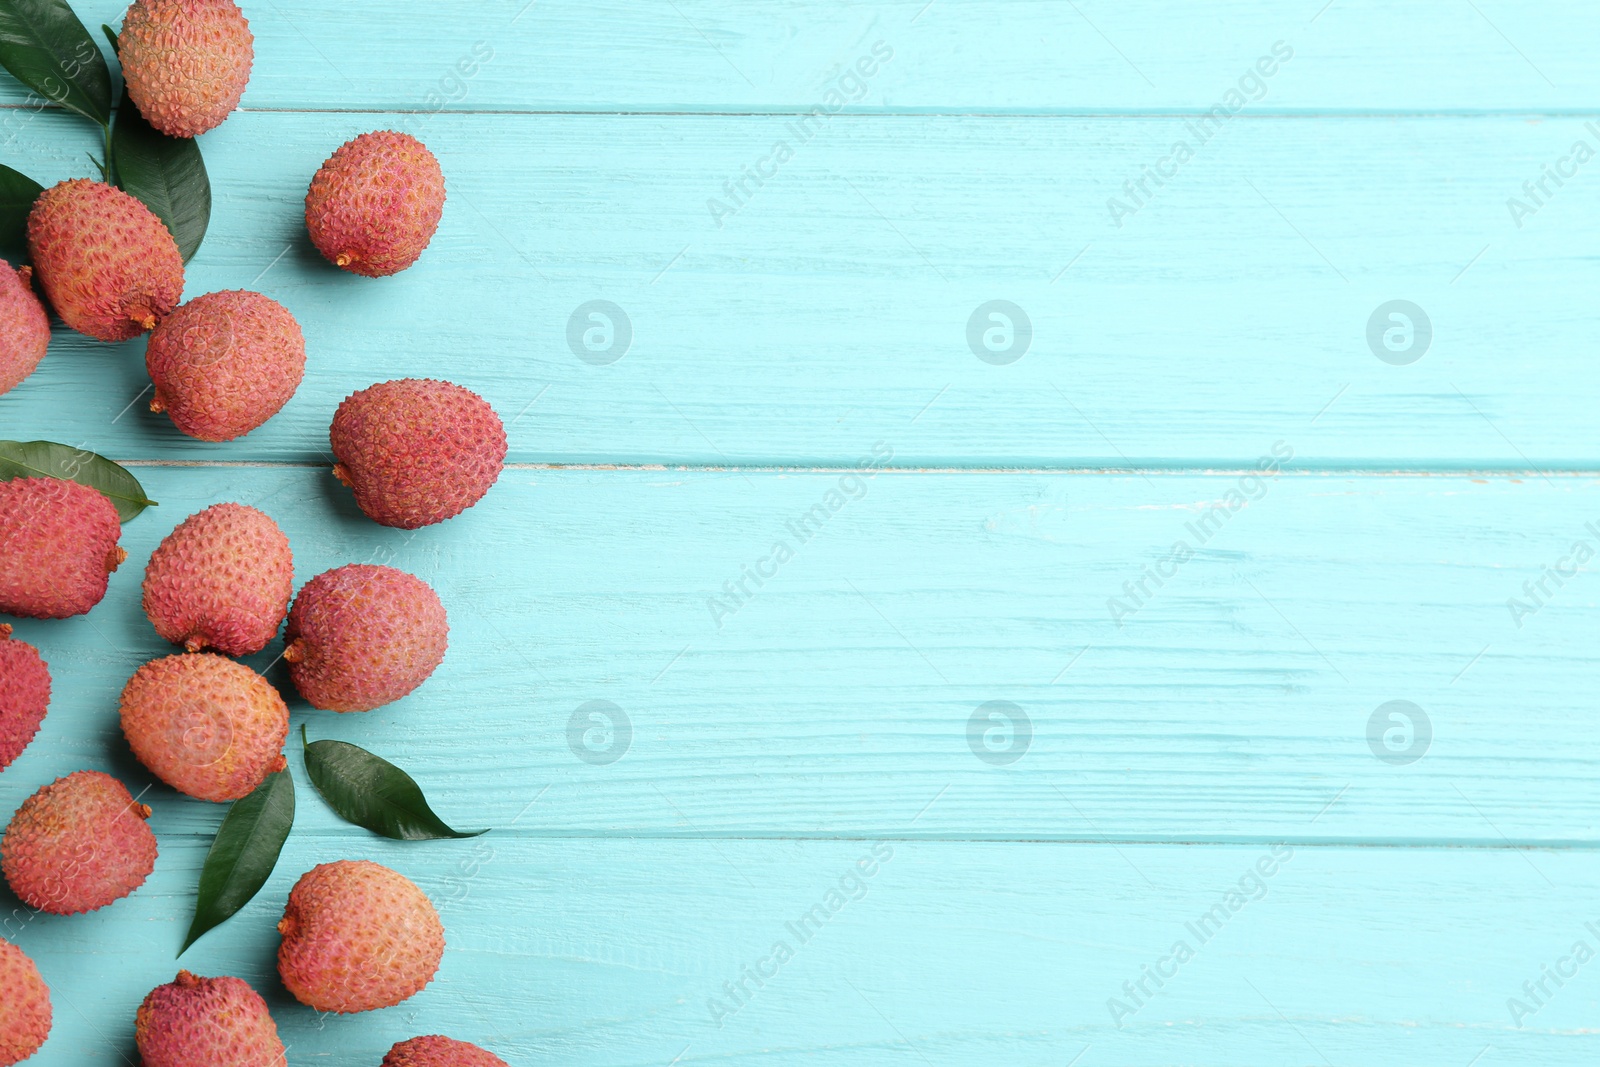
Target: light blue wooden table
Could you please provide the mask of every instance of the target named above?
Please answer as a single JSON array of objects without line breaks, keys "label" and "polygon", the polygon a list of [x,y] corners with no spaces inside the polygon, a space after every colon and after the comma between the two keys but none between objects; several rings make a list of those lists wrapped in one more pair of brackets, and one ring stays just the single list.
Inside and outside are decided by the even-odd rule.
[{"label": "light blue wooden table", "polygon": [[[300,579],[381,550],[437,587],[452,617],[452,650],[413,697],[362,717],[292,709],[314,735],[358,742],[406,765],[453,824],[496,828],[480,840],[397,846],[340,823],[300,779],[300,824],[258,900],[184,957],[195,971],[242,975],[267,994],[296,1064],[374,1065],[395,1039],[436,1031],[488,1045],[514,1065],[1590,1065],[1600,1049],[1600,765],[1596,720],[1600,579],[1573,557],[1600,549],[1595,339],[1600,185],[1600,8],[1568,0],[1226,0],[1207,4],[1090,0],[510,0],[348,4],[250,2],[258,65],[241,114],[204,139],[217,208],[187,292],[254,286],[294,310],[311,344],[306,383],[277,420],[229,446],[199,445],[144,411],[142,345],[100,346],[59,330],[41,371],[0,402],[0,437],[78,443],[130,462],[161,506],[126,526],[130,560],[90,617],[17,627],[52,663],[58,693],[41,738],[0,780],[4,813],[49,778],[88,766],[149,786],[116,730],[116,693],[138,664],[166,651],[138,609],[142,561],[172,525],[218,499],[262,506],[290,533]],[[30,917],[6,894],[7,933],[38,960],[55,989],[58,1022],[40,1067],[132,1060],[132,1012],[148,988],[171,978],[218,807],[151,790],[162,858],[141,892],[89,918]],[[328,472],[326,426],[351,390],[404,375],[443,375],[486,395],[509,424],[512,466],[482,506],[415,536],[370,525]],[[449,945],[438,981],[398,1009],[319,1019],[276,982],[273,926],[292,881],[317,861],[368,856],[407,872],[443,907]],[[440,235],[416,269],[377,283],[332,271],[305,241],[299,204],[312,171],[347,136],[383,126],[414,131],[441,157],[451,193]],[[46,181],[87,174],[92,129],[0,90],[0,159]],[[121,0],[79,0],[85,23],[119,20]]]}]

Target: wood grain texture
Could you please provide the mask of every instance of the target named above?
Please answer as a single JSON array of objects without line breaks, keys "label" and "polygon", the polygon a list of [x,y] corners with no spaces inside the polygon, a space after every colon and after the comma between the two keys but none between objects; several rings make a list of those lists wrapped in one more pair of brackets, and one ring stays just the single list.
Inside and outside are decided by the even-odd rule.
[{"label": "wood grain texture", "polygon": [[[719,230],[705,202],[785,131],[776,117],[434,116],[424,133],[450,176],[451,205],[422,269],[377,282],[337,272],[310,248],[301,219],[305,183],[334,145],[385,120],[373,115],[243,115],[211,135],[211,170],[220,195],[210,237],[189,271],[188,293],[254,286],[285,303],[305,324],[311,355],[305,386],[278,419],[223,448],[188,441],[146,407],[141,341],[113,348],[63,333],[27,388],[0,398],[0,423],[9,435],[61,438],[130,458],[321,460],[333,408],[349,392],[390,376],[445,375],[485,394],[510,423],[514,462],[852,464],[874,439],[894,440],[897,465],[1101,466],[1252,465],[1265,438],[1292,437],[1304,467],[1595,468],[1585,301],[1600,281],[1595,217],[1573,183],[1517,230],[1504,201],[1578,136],[1600,143],[1578,120],[1285,118],[1233,126],[1119,230],[1107,221],[1105,202],[1183,127],[1180,119],[964,119],[908,116],[851,118],[821,134]],[[994,298],[1020,304],[1034,324],[1030,350],[1010,366],[980,361],[968,340],[968,319]],[[1368,348],[1368,319],[1396,297],[1422,305],[1434,335],[1420,362],[1390,366]],[[607,366],[581,360],[567,338],[578,307],[598,298],[619,305],[633,327],[627,354]],[[62,157],[27,167],[45,182],[83,172],[93,140],[79,123],[41,118],[28,143]]]},{"label": "wood grain texture", "polygon": [[[1363,112],[1496,110],[1592,112],[1599,81],[1586,44],[1600,31],[1600,15],[1581,5],[1502,0],[1412,2],[1233,0],[1204,5],[1084,0],[1070,4],[1039,0],[899,0],[858,4],[842,0],[676,0],[668,5],[637,0],[445,0],[419,8],[374,3],[328,7],[309,0],[276,0],[246,8],[257,40],[257,64],[243,104],[246,108],[353,109],[590,110],[716,111],[809,108],[876,39],[891,41],[900,58],[853,106],[898,111],[922,109],[963,112],[1114,112],[1209,108],[1279,39],[1295,48],[1296,60],[1259,103],[1265,107]],[[120,24],[123,0],[81,0],[74,5],[87,25]],[[487,45],[493,57],[473,70],[474,49]],[[8,85],[3,99],[21,104],[26,94]]]},{"label": "wood grain texture", "polygon": [[[159,506],[125,527],[129,560],[89,617],[16,626],[51,662],[56,696],[39,740],[0,777],[0,815],[54,776],[89,766],[117,774],[152,804],[163,855],[148,885],[110,910],[69,920],[30,915],[0,886],[0,933],[36,957],[55,993],[56,1031],[33,1067],[131,1062],[134,1007],[172,974],[219,807],[175,796],[134,762],[116,725],[116,695],[138,664],[167,652],[138,608],[143,561],[177,521],[220,499],[259,505],[290,533],[299,581],[352,560],[391,563],[427,578],[451,612],[451,653],[422,690],[379,712],[336,717],[295,700],[274,646],[249,661],[287,691],[297,728],[363,745],[407,767],[452,825],[495,828],[479,840],[400,846],[339,822],[300,778],[300,822],[266,890],[181,964],[249,979],[269,1000],[296,1063],[376,1064],[393,1041],[431,1031],[476,1041],[524,1065],[971,1065],[1590,1064],[1599,1002],[1589,964],[1559,983],[1545,976],[1600,948],[1594,860],[1600,805],[1593,722],[1600,497],[1593,432],[1594,161],[1574,166],[1575,141],[1600,150],[1594,9],[1511,0],[1158,3],[528,0],[344,5],[246,2],[259,47],[245,111],[203,139],[217,205],[187,293],[256,287],[291,307],[311,342],[306,384],[279,417],[239,442],[202,446],[147,412],[141,344],[97,346],[58,330],[42,369],[0,401],[0,437],[60,439],[130,461]],[[351,390],[403,375],[444,376],[485,394],[509,424],[513,469],[464,517],[413,534],[373,527],[328,473],[326,425]],[[293,1003],[273,973],[274,925],[293,880],[316,862],[374,857],[412,876],[443,909],[450,944],[439,980],[405,1006],[327,1019]],[[300,205],[310,174],[343,139],[379,127],[410,129],[439,154],[451,189],[442,231],[417,268],[377,283],[334,272],[305,242]],[[46,182],[88,174],[95,132],[0,79],[0,160]],[[1393,299],[1424,308],[1433,334],[1421,360],[1393,366],[1369,347],[1369,318]],[[974,310],[998,299],[1024,308],[1034,335],[1020,360],[985,362],[968,339]],[[581,344],[583,304],[622,307],[633,337],[613,363]],[[1253,98],[1201,138],[1193,127],[1232,88]],[[833,89],[843,106],[804,138],[791,126]],[[121,20],[122,0],[76,0],[88,25]],[[1279,40],[1294,53],[1256,83],[1240,80]],[[1194,951],[1155,993],[1143,967],[1169,967],[1175,941]],[[847,73],[881,41],[894,52],[856,85]],[[1182,139],[1195,151],[1161,181],[1146,177]]]},{"label": "wood grain texture", "polygon": [[[1129,477],[884,473],[861,475],[511,470],[484,502],[455,521],[413,534],[373,529],[328,472],[314,469],[136,467],[158,507],[126,527],[129,561],[100,609],[82,620],[18,625],[57,668],[60,713],[0,787],[2,801],[21,802],[23,785],[72,771],[83,758],[115,755],[131,773],[115,723],[115,696],[140,662],[169,652],[139,610],[140,566],[163,534],[190,512],[216,499],[255,504],[280,519],[294,544],[298,581],[350,561],[390,562],[435,584],[451,616],[451,652],[435,677],[408,699],[367,715],[335,716],[292,702],[314,733],[367,746],[419,773],[453,825],[505,824],[542,788],[550,789],[522,826],[555,835],[646,837],[912,836],[1083,841],[1585,843],[1600,824],[1600,769],[1588,743],[1599,592],[1583,574],[1517,623],[1507,606],[1581,541],[1600,548],[1600,485],[1587,478],[1532,479],[1175,476]],[[1410,766],[1381,762],[1368,744],[1368,719],[1391,699],[1415,702],[1432,722],[1432,745]],[[969,722],[988,701],[1012,701],[1031,722],[1032,740],[1010,766],[976,757]],[[632,725],[622,742],[578,712],[591,701],[613,702]],[[1008,753],[1014,742],[983,713],[978,748]],[[622,759],[598,766],[576,754],[621,743]],[[211,807],[197,803],[183,825],[209,825]],[[1257,499],[1228,516],[1229,492]],[[1195,557],[1178,565],[1172,547],[1182,540]],[[913,822],[922,801],[938,792],[940,804]],[[277,645],[250,662],[273,663]]]},{"label": "wood grain texture", "polygon": [[[1497,1063],[1564,1066],[1592,1063],[1592,1019],[1600,1005],[1588,964],[1533,1013],[1514,1019],[1507,1002],[1570,952],[1578,940],[1597,946],[1592,853],[1300,847],[1276,864],[1269,849],[958,842],[544,841],[514,831],[421,849],[337,833],[299,833],[261,897],[184,957],[183,966],[240,975],[267,992],[293,1063],[376,1065],[393,1041],[438,1030],[484,1043],[514,1064],[809,1064],[821,1057],[873,1064],[1082,1063],[1272,1067],[1287,1063],[1467,1063],[1490,1047]],[[448,947],[436,982],[403,1006],[355,1017],[322,1017],[297,1005],[275,982],[273,926],[295,877],[317,862],[355,856],[398,866],[442,904]],[[130,1020],[145,989],[172,979],[203,843],[160,824],[164,849],[150,885],[108,911],[75,921],[14,916],[14,939],[70,991],[41,1064],[119,1063],[133,1057]],[[1166,984],[1116,1026],[1109,1001],[1165,958]],[[1231,891],[1239,893],[1238,912],[1197,925]],[[311,827],[333,829],[302,787]],[[1171,977],[1176,941],[1193,952]],[[746,967],[769,972],[761,987],[742,975]],[[744,980],[741,1006],[724,987]],[[793,955],[774,970],[781,941]]]}]

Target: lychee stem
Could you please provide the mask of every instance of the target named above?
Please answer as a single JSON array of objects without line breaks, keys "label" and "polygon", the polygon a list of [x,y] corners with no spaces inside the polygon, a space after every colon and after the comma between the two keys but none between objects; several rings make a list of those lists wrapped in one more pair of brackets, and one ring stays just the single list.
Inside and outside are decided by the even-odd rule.
[{"label": "lychee stem", "polygon": [[0,623],[0,640],[4,640],[9,639],[13,631],[13,627],[9,624],[5,623]]},{"label": "lychee stem", "polygon": [[205,648],[207,644],[206,639],[202,636],[198,634],[191,634],[183,643],[185,648],[188,652],[195,653],[199,652]]},{"label": "lychee stem", "polygon": [[180,970],[175,980],[174,984],[187,989],[197,987],[200,983],[200,979],[192,973],[186,970]]},{"label": "lychee stem", "polygon": [[333,474],[341,483],[348,487],[353,487],[353,482],[347,469],[343,464],[336,464],[333,468]]},{"label": "lychee stem", "polygon": [[153,413],[163,413],[167,408],[166,399],[159,389],[154,392],[149,405],[149,410]]},{"label": "lychee stem", "polygon": [[287,644],[282,655],[285,662],[292,664],[299,663],[304,657],[303,646],[302,639],[298,638]]}]

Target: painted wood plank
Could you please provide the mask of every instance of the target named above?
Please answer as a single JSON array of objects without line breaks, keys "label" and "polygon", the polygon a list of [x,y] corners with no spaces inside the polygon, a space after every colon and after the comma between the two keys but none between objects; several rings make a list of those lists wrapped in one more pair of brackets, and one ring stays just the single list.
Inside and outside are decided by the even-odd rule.
[{"label": "painted wood plank", "polygon": [[[202,464],[139,468],[163,508],[128,527],[130,562],[89,619],[18,627],[51,658],[58,697],[40,741],[0,778],[0,813],[54,775],[92,765],[152,787],[117,735],[114,696],[137,663],[164,652],[137,608],[138,565],[175,521],[218,498],[260,504],[289,528],[303,578],[348,560],[392,561],[433,581],[453,612],[452,654],[427,688],[388,710],[350,718],[295,709],[296,725],[368,745],[413,769],[448,820],[497,827],[482,841],[394,847],[339,824],[303,787],[301,828],[265,894],[183,963],[251,978],[269,995],[297,1062],[376,1063],[392,1040],[434,1030],[480,1041],[520,1063],[1107,1063],[1590,1063],[1596,998],[1585,969],[1560,986],[1544,976],[1600,946],[1592,857],[1600,795],[1591,740],[1595,597],[1580,563],[1599,541],[1593,479],[1534,470],[1592,471],[1586,308],[1595,284],[1585,166],[1556,186],[1594,106],[1593,12],[1509,0],[1209,5],[998,3],[497,3],[323,8],[291,0],[252,11],[262,58],[244,113],[205,141],[220,200],[189,293],[256,285],[292,306],[313,338],[308,385],[280,419],[239,444],[200,447],[140,410],[139,345],[102,349],[59,336],[44,371],[0,402],[0,436],[63,438],[127,458]],[[478,510],[417,536],[372,528],[320,467],[331,409],[348,390],[398,374],[443,374],[483,391],[508,418],[519,463],[690,464],[717,470],[514,470]],[[149,886],[109,912],[69,921],[30,916],[0,887],[0,932],[34,953],[57,990],[58,1032],[38,1064],[131,1061],[131,1013],[147,988],[171,977],[199,865],[221,810],[151,787],[163,859]],[[439,983],[402,1009],[324,1020],[294,1005],[272,976],[273,922],[294,876],[316,862],[360,854],[404,869],[444,905],[451,946]],[[442,155],[453,191],[444,231],[423,267],[378,286],[335,274],[304,245],[297,204],[311,170],[345,136],[387,124],[413,129]],[[851,104],[718,226],[706,203],[751,166],[880,39],[894,49]],[[0,157],[46,180],[87,172],[88,131],[0,86]],[[1280,38],[1295,52],[1169,182],[1126,192]],[[1422,360],[1390,366],[1368,347],[1373,309],[1400,298],[1425,308],[1434,334]],[[995,366],[970,348],[968,317],[996,298],[1025,307],[1035,335],[1023,359]],[[575,308],[601,298],[626,308],[635,337],[619,362],[585,361],[567,339]],[[828,897],[877,843],[894,854],[804,943],[785,926]],[[797,954],[743,1006],[725,988],[789,936]],[[1155,994],[1124,988],[1190,938],[1196,954]],[[1087,476],[992,467],[1225,468]],[[849,476],[859,461],[976,469]],[[1258,887],[1249,872],[1283,840],[1295,850]],[[1289,473],[1258,483],[1248,471],[1278,448]],[[1239,890],[1218,932],[1188,927]],[[117,19],[122,3],[78,2],[89,22]],[[1395,466],[1440,472],[1428,477],[1351,476]]]},{"label": "painted wood plank", "polygon": [[[330,6],[304,0],[243,4],[257,38],[257,64],[244,106],[299,109],[654,110],[797,110],[827,101],[831,89],[856,108],[977,112],[1082,112],[1210,108],[1233,90],[1250,108],[1363,111],[1564,110],[1591,112],[1599,82],[1586,46],[1600,30],[1600,16],[1589,6],[1513,0],[1423,0],[1399,6],[1371,0],[1233,1],[1201,6],[1091,0],[1070,4],[1023,0],[901,0],[863,4],[836,0],[647,3],[640,0],[454,0],[418,8],[398,2]],[[123,0],[78,0],[73,6],[90,26],[121,22]],[[858,83],[848,73],[878,40],[895,52],[891,64]],[[1294,55],[1282,72],[1251,80],[1255,64],[1279,42]],[[0,100],[21,105],[26,93],[7,83]]]},{"label": "painted wood plank", "polygon": [[[545,833],[631,837],[908,836],[1085,841],[1592,842],[1600,825],[1600,782],[1588,681],[1596,668],[1598,591],[1587,572],[1557,577],[1600,543],[1600,484],[1591,478],[1114,476],[509,470],[487,500],[457,520],[412,534],[373,527],[324,470],[139,467],[159,507],[125,528],[130,560],[95,613],[69,622],[19,624],[56,670],[59,696],[43,735],[0,784],[0,799],[14,804],[40,782],[112,755],[139,781],[116,728],[116,695],[140,662],[168,652],[139,609],[140,567],[158,540],[187,514],[219,499],[255,504],[277,517],[291,537],[300,581],[346,561],[389,561],[434,583],[452,616],[452,651],[433,680],[406,700],[367,715],[336,716],[293,704],[314,735],[351,741],[403,762],[428,783],[447,821],[502,824],[547,789],[526,827]],[[209,822],[211,807],[168,802],[185,833]]]},{"label": "painted wood plank", "polygon": [[[424,130],[450,177],[452,196],[441,234],[418,267],[382,283],[340,274],[305,241],[299,205],[307,179],[334,144],[384,118],[366,115],[245,115],[214,135],[211,163],[220,198],[209,240],[191,267],[189,293],[254,286],[287,303],[307,327],[312,359],[303,390],[272,424],[224,448],[189,442],[144,409],[141,341],[113,349],[61,332],[40,372],[0,401],[4,433],[82,442],[122,456],[321,461],[332,411],[348,392],[389,376],[444,375],[486,394],[512,425],[513,460],[541,462],[851,464],[877,439],[893,440],[900,465],[1147,466],[1253,463],[1266,441],[1291,436],[1302,466],[1595,468],[1587,298],[1600,280],[1596,219],[1573,181],[1517,229],[1505,202],[1577,139],[1600,142],[1579,120],[1287,118],[1233,126],[1120,228],[1108,223],[1105,202],[1184,129],[1181,119],[960,120],[936,117],[860,117],[828,128],[719,230],[705,203],[786,128],[776,117],[435,116]],[[39,118],[19,165],[48,181],[84,171],[92,140],[73,141],[64,119]],[[1032,321],[1028,351],[1007,366],[977,357],[1021,335],[972,338],[972,319],[991,300],[1014,301]],[[1395,336],[1419,360],[1396,366],[1376,355],[1368,332],[1375,315]],[[1430,324],[1428,340],[1379,310],[1395,299],[1415,302]],[[622,308],[591,317],[592,300]]]},{"label": "painted wood plank", "polygon": [[[954,842],[553,841],[513,829],[475,842],[402,846],[334,833],[302,786],[307,818],[262,896],[183,958],[184,967],[245,977],[267,996],[294,1063],[376,1064],[393,1041],[440,1031],[489,1046],[511,1063],[800,1065],[822,1056],[869,1064],[1076,1063],[1094,1065],[1469,1064],[1585,1064],[1593,1062],[1594,962],[1576,967],[1574,945],[1599,946],[1593,853],[1561,851],[1173,847]],[[274,925],[293,879],[316,862],[354,855],[404,870],[442,905],[448,946],[437,981],[398,1008],[351,1017],[322,1017],[296,1004],[276,980]],[[8,930],[58,987],[57,1028],[37,1067],[132,1060],[132,1016],[146,989],[172,978],[204,842],[168,831],[156,874],[143,890],[106,911],[70,920],[13,914]],[[1522,985],[1541,980],[1545,990],[1536,1006]],[[1543,972],[1557,966],[1571,976],[1558,987]],[[1159,966],[1168,976],[1159,990],[1144,974]]]}]

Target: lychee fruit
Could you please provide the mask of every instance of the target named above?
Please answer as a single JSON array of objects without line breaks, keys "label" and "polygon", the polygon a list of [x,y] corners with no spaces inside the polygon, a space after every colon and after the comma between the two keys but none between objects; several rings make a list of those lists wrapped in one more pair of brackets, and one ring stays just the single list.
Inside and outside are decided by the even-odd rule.
[{"label": "lychee fruit", "polygon": [[253,38],[244,15],[233,0],[137,0],[127,10],[117,47],[129,96],[150,126],[174,138],[192,138],[221,124],[237,106],[249,80],[253,58]]},{"label": "lychee fruit", "polygon": [[31,1057],[46,1041],[52,1025],[52,1012],[48,988],[31,959],[19,948],[8,940],[0,939],[0,1067],[10,1067]]},{"label": "lychee fruit", "polygon": [[80,770],[41,788],[19,807],[0,842],[0,868],[14,893],[29,907],[56,915],[72,915],[96,910],[123,898],[142,885],[152,871],[157,855],[156,839],[146,822],[152,809],[136,802],[122,783],[106,774]]},{"label": "lychee fruit", "polygon": [[386,526],[412,529],[449,519],[477,503],[497,481],[507,453],[507,438],[501,421],[487,402],[469,390],[445,381],[405,379],[376,384],[345,399],[337,409],[330,432],[336,477],[354,490],[358,505],[372,520]]},{"label": "lychee fruit", "polygon": [[29,266],[14,271],[6,260],[0,259],[0,394],[4,394],[17,385],[36,369],[46,353],[50,337],[49,316],[31,287],[32,270]]},{"label": "lychee fruit", "polygon": [[367,711],[402,698],[422,684],[442,661],[449,641],[446,612],[437,594],[423,580],[397,569],[380,565],[350,564],[318,575],[299,590],[285,630],[285,655],[292,681],[303,697],[318,709],[346,712]]},{"label": "lychee fruit", "polygon": [[116,508],[106,496],[92,488],[68,480],[52,478],[22,478],[0,483],[0,613],[33,618],[63,618],[88,612],[106,595],[109,576],[128,554],[116,544],[122,530]]},{"label": "lychee fruit", "polygon": [[381,131],[363,134],[345,143],[324,163],[312,180],[306,199],[306,222],[313,245],[332,263],[351,272],[370,277],[390,276],[412,265],[425,249],[439,226],[445,199],[444,179],[438,160],[418,139],[400,132]]},{"label": "lychee fruit", "polygon": [[370,861],[341,861],[318,866],[302,876],[292,891],[278,929],[283,938],[278,955],[279,972],[286,987],[300,1002],[320,1011],[351,1013],[393,1006],[416,994],[430,982],[439,967],[444,947],[443,925],[433,905],[413,882],[394,871]]},{"label": "lychee fruit", "polygon": [[476,1045],[442,1036],[434,1035],[414,1038],[395,1044],[382,1061],[381,1067],[507,1067],[505,1061]]},{"label": "lychee fruit", "polygon": [[287,537],[269,516],[255,508],[235,503],[216,504],[188,518],[164,539],[152,555],[143,580],[143,608],[160,636],[193,652],[209,648],[230,656],[258,653],[273,638],[286,615],[293,590],[293,558]]},{"label": "lychee fruit", "polygon": [[249,667],[211,653],[186,653],[155,660],[140,667],[124,688],[120,701],[121,727],[135,755],[144,766],[172,788],[195,798],[217,802],[237,800],[253,792],[269,775],[285,768],[284,746],[288,732],[289,712],[276,688]]},{"label": "lychee fruit", "polygon": [[155,387],[149,410],[167,413],[180,432],[208,442],[228,441],[251,432],[274,416],[292,397],[303,378],[306,359],[304,335],[292,314],[284,306],[261,294],[244,291],[226,291],[204,295],[184,304],[164,319],[150,337],[146,353],[146,366]]},{"label": "lychee fruit", "polygon": [[178,305],[184,286],[184,264],[172,235],[158,217],[134,197],[102,182],[74,178],[52,187],[38,197],[28,218],[28,243],[34,272],[52,306],[70,328],[104,341],[123,341],[147,332]]},{"label": "lychee fruit", "polygon": [[234,977],[204,978],[182,969],[173,982],[157,987],[149,993],[136,1013],[135,1040],[144,1067],[285,1067],[285,1049],[264,999],[244,981]]},{"label": "lychee fruit", "polygon": [[8,624],[0,624],[0,771],[14,762],[35,736],[46,714],[51,694],[51,678],[46,664],[32,645],[10,638],[12,627]]}]

